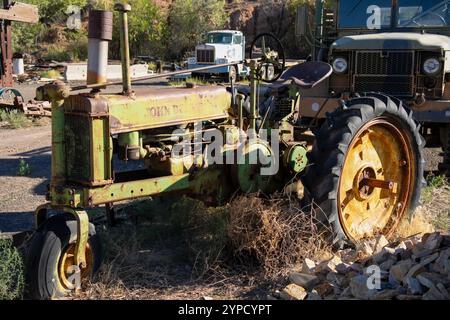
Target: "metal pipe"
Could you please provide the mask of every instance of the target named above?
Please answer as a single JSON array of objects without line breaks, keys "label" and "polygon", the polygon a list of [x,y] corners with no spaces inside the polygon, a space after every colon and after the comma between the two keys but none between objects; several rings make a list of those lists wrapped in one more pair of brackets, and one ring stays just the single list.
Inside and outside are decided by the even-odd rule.
[{"label": "metal pipe", "polygon": [[[167,78],[173,76],[194,72],[203,71],[219,68],[233,66],[237,63],[228,63],[226,64],[221,64],[209,66],[186,70],[177,71],[169,73],[156,75],[147,76],[131,79],[131,82],[137,82],[158,79]],[[93,89],[123,84],[123,81],[117,81],[115,82],[110,82],[100,85],[97,84],[93,85],[87,85],[71,87],[70,91],[78,91],[82,90]]]},{"label": "metal pipe", "polygon": [[257,61],[253,60],[251,60],[250,64],[250,68],[251,72],[250,79],[251,92],[250,99],[250,129],[256,130],[256,121],[258,116],[257,103],[257,88],[258,86],[256,74],[257,70]]},{"label": "metal pipe", "polygon": [[129,4],[125,4],[117,3],[113,8],[120,13],[120,45],[121,49],[122,71],[123,91],[126,95],[131,93],[131,85],[130,62],[129,37],[128,24],[128,14],[131,10],[131,6]]},{"label": "metal pipe", "polygon": [[108,11],[95,10],[91,10],[89,14],[89,30],[88,35],[89,41],[88,48],[89,46],[88,55],[88,65],[87,84],[103,84],[107,82],[108,52],[109,43],[112,39],[113,29],[113,13]]}]

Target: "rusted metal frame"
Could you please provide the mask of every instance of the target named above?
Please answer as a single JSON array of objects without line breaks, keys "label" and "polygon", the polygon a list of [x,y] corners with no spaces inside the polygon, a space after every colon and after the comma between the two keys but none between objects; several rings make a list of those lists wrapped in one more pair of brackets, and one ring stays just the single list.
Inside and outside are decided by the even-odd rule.
[{"label": "rusted metal frame", "polygon": [[160,195],[160,194],[187,190],[192,187],[193,180],[189,173],[184,175],[162,177],[119,183],[111,184],[103,187],[81,188],[75,188],[67,187],[60,191],[57,199],[52,199],[52,206],[64,206],[74,208],[84,207],[85,208],[122,201],[145,197]]},{"label": "rusted metal frame", "polygon": [[77,222],[77,237],[75,250],[74,255],[74,260],[77,266],[83,269],[87,267],[86,256],[86,248],[88,243],[89,237],[89,218],[87,212],[81,209],[75,209],[67,207],[64,207],[64,212],[71,214],[76,218]]}]

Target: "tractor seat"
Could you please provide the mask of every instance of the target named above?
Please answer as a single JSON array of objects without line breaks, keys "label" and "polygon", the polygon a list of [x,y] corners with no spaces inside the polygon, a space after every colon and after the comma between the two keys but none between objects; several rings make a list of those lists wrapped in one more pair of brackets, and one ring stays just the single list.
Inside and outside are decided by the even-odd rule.
[{"label": "tractor seat", "polygon": [[283,74],[279,80],[272,84],[271,89],[272,93],[277,92],[281,92],[288,88],[291,83],[293,83],[301,89],[311,89],[315,87],[329,77],[333,71],[332,66],[326,63],[322,62],[305,62],[289,69]]}]

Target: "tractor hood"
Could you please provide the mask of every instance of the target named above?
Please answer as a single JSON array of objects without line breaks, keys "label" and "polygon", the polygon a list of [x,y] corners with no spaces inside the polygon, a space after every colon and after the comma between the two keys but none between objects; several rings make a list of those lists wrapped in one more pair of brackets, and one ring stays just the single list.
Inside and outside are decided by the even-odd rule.
[{"label": "tractor hood", "polygon": [[450,51],[450,38],[446,36],[433,34],[428,34],[397,32],[399,33],[382,33],[363,35],[346,36],[339,39],[334,42],[331,47],[332,50],[344,50],[346,51],[359,50],[417,50],[438,51],[436,50]]}]

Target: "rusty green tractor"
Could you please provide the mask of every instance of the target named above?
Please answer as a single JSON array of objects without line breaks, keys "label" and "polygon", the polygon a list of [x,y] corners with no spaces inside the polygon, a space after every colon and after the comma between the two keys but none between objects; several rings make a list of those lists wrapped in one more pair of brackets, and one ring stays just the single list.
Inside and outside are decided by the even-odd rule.
[{"label": "rusty green tractor", "polygon": [[[202,86],[188,85],[178,88],[149,88],[132,86],[133,81],[172,76],[178,72],[131,80],[129,69],[128,24],[129,5],[116,5],[120,21],[123,74],[123,91],[116,94],[105,94],[102,89],[114,83],[105,82],[104,73],[113,18],[111,12],[92,11],[90,15],[89,46],[89,77],[87,86],[71,88],[59,81],[45,86],[45,91],[52,99],[52,176],[46,203],[36,210],[36,232],[32,241],[29,259],[29,292],[32,297],[42,299],[62,297],[80,288],[80,284],[97,270],[101,262],[100,241],[89,218],[89,209],[103,206],[109,222],[114,220],[114,204],[135,199],[179,193],[198,198],[210,204],[229,199],[234,193],[268,195],[295,187],[305,191],[296,193],[305,206],[313,204],[321,220],[330,227],[329,241],[340,246],[379,234],[390,235],[403,217],[413,213],[418,201],[423,181],[423,140],[409,110],[399,100],[380,94],[363,94],[358,98],[344,101],[322,121],[318,117],[320,107],[312,119],[303,115],[302,92],[316,88],[325,82],[332,73],[332,66],[323,62],[307,62],[285,70],[285,58],[282,46],[276,38],[268,34],[259,35],[253,42],[249,60],[244,61],[251,71],[249,86],[232,83],[228,86]],[[89,93],[74,93],[89,88]],[[135,170],[137,162],[143,166]]]}]

